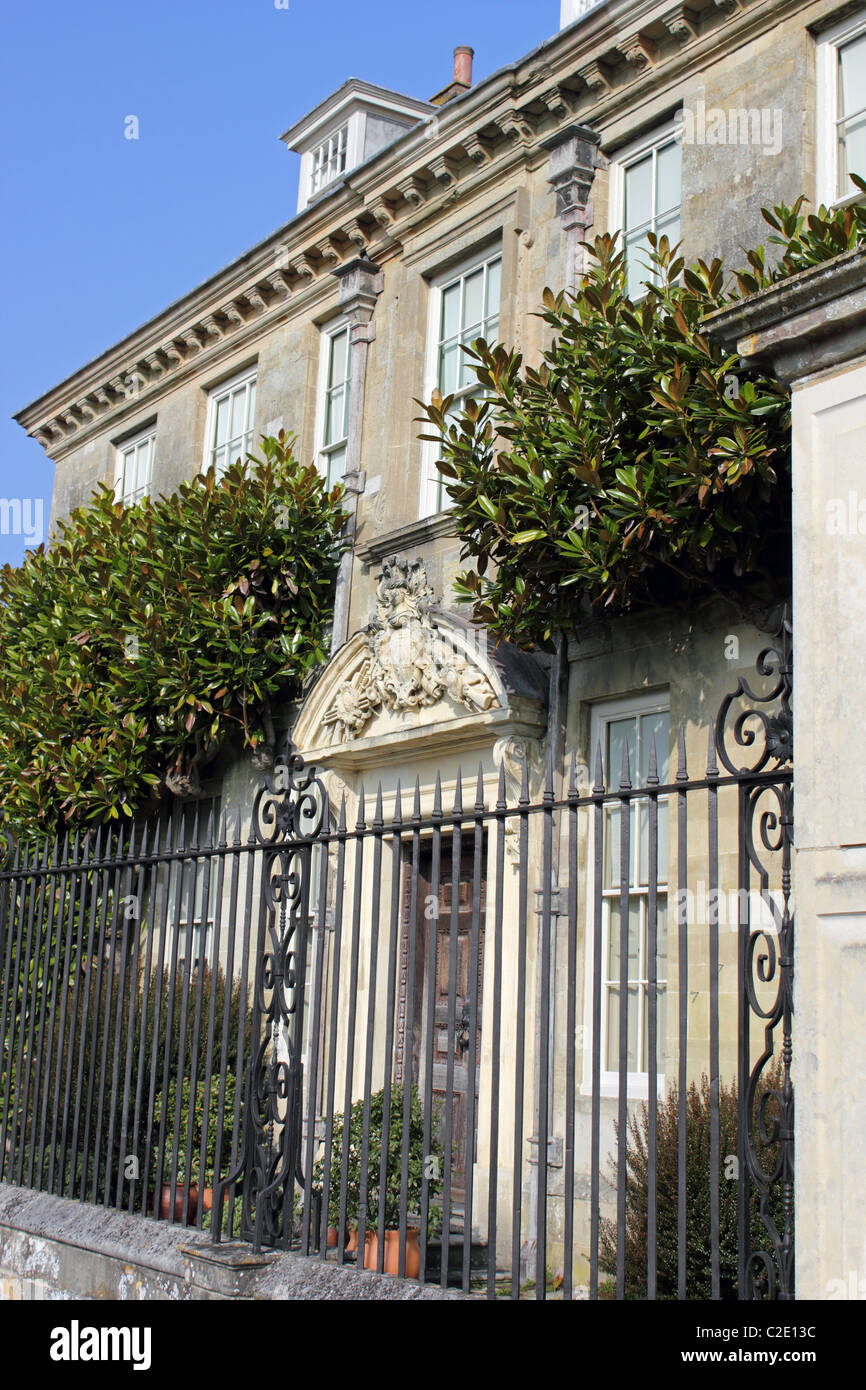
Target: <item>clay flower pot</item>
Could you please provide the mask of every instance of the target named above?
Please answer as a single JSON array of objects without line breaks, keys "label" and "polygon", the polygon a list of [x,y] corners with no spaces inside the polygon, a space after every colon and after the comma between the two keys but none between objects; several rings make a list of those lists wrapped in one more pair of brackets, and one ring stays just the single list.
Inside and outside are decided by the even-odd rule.
[{"label": "clay flower pot", "polygon": [[[415,1228],[407,1229],[405,1268],[405,1278],[417,1278],[420,1270],[419,1230]],[[385,1273],[396,1275],[399,1273],[399,1258],[400,1236],[399,1230],[385,1230],[385,1247],[383,1269]],[[364,1268],[377,1270],[379,1249],[377,1231],[366,1233],[364,1257]]]},{"label": "clay flower pot", "polygon": [[[166,1220],[171,1219],[176,1223],[194,1224],[198,1210],[199,1189],[196,1183],[187,1190],[185,1183],[177,1182],[176,1187],[173,1214],[171,1210],[171,1183],[166,1183],[162,1185],[160,1203],[160,1217]],[[205,1189],[205,1193],[212,1199],[212,1189]],[[205,1210],[209,1209],[210,1202],[206,1200]]]}]

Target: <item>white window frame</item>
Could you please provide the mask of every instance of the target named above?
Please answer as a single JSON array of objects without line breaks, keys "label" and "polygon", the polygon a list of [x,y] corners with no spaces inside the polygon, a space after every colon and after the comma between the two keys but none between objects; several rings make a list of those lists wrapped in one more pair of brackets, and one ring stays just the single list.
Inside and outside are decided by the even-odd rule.
[{"label": "white window frame", "polygon": [[[212,465],[217,446],[213,442],[216,423],[216,412],[219,401],[242,386],[247,387],[247,410],[249,399],[249,386],[257,385],[258,369],[256,365],[233,377],[223,380],[208,390],[208,403],[206,424],[204,457],[201,471],[206,472]],[[250,445],[255,441],[255,409],[248,419],[243,438],[250,437]],[[244,461],[247,450],[245,444],[241,449],[241,456]],[[222,477],[231,464],[227,464],[217,477]]]},{"label": "white window frame", "polygon": [[860,14],[849,18],[819,36],[816,45],[816,205],[824,204],[831,208],[855,200],[861,196],[854,187],[840,196],[838,189],[838,150],[836,131],[838,119],[838,50],[852,40],[866,33],[866,8]]},{"label": "white window frame", "polygon": [[[674,142],[682,150],[682,126],[673,118],[649,131],[637,141],[616,151],[611,157],[609,173],[610,231],[620,233],[619,247],[625,251],[625,171],[628,166],[637,162],[651,152]],[[655,231],[658,210],[654,209],[649,230]],[[646,271],[645,278],[649,280],[652,266],[642,267]],[[681,215],[682,205],[682,187],[678,208]],[[655,203],[655,177],[653,183],[653,198]]]},{"label": "white window frame", "polygon": [[[349,169],[350,139],[350,121],[347,119],[327,132],[310,151],[308,175],[308,193],[307,202],[311,201],[326,188],[344,176]],[[324,162],[324,168],[329,167],[332,162],[339,166],[339,157],[342,153],[342,167],[335,167],[334,172],[317,185],[316,157],[322,151],[327,151],[327,157]],[[334,149],[330,150],[333,142]]]},{"label": "white window frame", "polygon": [[[439,389],[438,373],[439,337],[443,293],[456,282],[482,266],[486,266],[498,260],[500,264],[500,294],[496,317],[501,322],[503,245],[501,237],[497,237],[430,279],[424,398],[430,401],[433,391]],[[425,442],[422,449],[421,469],[420,514],[422,518],[432,517],[451,508],[451,502],[442,492],[443,480],[435,465],[439,449],[435,443]],[[458,398],[481,394],[482,388],[476,383],[455,394]]]},{"label": "white window frame", "polygon": [[[333,339],[344,330],[348,332],[348,376],[347,380],[348,410],[351,411],[351,372],[352,350],[351,338],[352,324],[349,318],[343,316],[329,322],[321,327],[321,334],[317,394],[316,421],[316,459],[319,472],[327,479],[328,469],[328,456],[343,445],[343,441],[325,445],[325,436],[327,420],[327,401],[329,369]],[[347,431],[344,443],[348,451],[348,416],[347,412]]]},{"label": "white window frame", "polygon": [[[604,758],[607,750],[607,724],[620,720],[655,713],[670,714],[669,692],[657,690],[599,702],[592,706],[590,725],[590,763],[594,766],[597,746],[601,746]],[[588,872],[585,911],[586,933],[584,1008],[584,1058],[581,1094],[590,1096],[593,1090],[592,1059],[594,949],[595,945],[594,895],[594,876],[591,866]],[[608,1017],[606,984],[609,932],[609,913],[604,903],[615,900],[603,894],[603,909],[601,951],[601,1058],[599,1092],[602,1097],[616,1097],[619,1093],[619,1073],[606,1067]],[[628,1071],[627,1076],[627,1097],[637,1099],[648,1098],[648,1071]],[[662,872],[668,869],[659,859],[659,899],[664,895],[667,906],[668,950],[667,959],[670,970],[671,913],[677,899],[668,881],[662,889]],[[664,1047],[665,1039],[659,1035],[657,1093],[663,1096],[666,1082]],[[595,817],[591,815],[587,847],[587,866],[595,863]],[[621,769],[604,768],[607,790],[615,790]],[[658,806],[670,805],[665,797],[659,797]],[[632,785],[639,769],[631,768]],[[669,974],[665,981],[666,991],[669,984]],[[642,1037],[642,1022],[638,1029]],[[667,751],[670,766],[670,747]]]},{"label": "white window frame", "polygon": [[[115,445],[115,479],[114,484],[116,500],[126,506],[131,506],[150,496],[153,479],[157,427],[155,422],[135,434],[119,441]],[[134,488],[128,492],[124,489],[125,457],[132,452],[137,455],[138,450],[145,445],[149,445],[148,469],[146,486],[142,489]]]}]

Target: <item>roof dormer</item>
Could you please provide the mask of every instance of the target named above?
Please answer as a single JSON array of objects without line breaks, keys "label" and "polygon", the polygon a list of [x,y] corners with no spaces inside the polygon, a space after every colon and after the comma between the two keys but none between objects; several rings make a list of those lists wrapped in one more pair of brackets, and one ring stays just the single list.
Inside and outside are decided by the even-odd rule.
[{"label": "roof dormer", "polygon": [[435,111],[433,104],[399,94],[351,77],[334,93],[286,131],[280,138],[289,149],[301,156],[297,211],[302,211],[325,190]]}]

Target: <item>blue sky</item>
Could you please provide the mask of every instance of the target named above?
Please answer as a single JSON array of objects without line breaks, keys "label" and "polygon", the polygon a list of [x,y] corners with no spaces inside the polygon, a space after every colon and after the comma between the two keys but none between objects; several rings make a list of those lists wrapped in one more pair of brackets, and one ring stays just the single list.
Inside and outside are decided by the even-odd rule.
[{"label": "blue sky", "polygon": [[[278,135],[351,75],[425,99],[450,80],[454,46],[474,46],[476,80],[519,58],[558,30],[560,0],[438,0],[434,8],[390,0],[289,1],[286,9],[271,0],[150,0],[145,4],[108,3],[104,0],[42,0],[6,8],[0,58],[0,106],[3,132],[0,302],[4,321],[0,424],[0,498],[43,499],[47,527],[54,465],[9,417],[287,220],[295,209],[298,158],[280,144]],[[24,538],[0,534],[0,562],[21,563]],[[124,139],[125,118],[138,116],[139,140]]]}]

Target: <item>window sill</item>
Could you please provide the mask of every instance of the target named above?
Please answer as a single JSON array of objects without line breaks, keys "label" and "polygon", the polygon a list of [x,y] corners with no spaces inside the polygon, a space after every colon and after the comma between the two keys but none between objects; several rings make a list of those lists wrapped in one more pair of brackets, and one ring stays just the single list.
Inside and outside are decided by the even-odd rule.
[{"label": "window sill", "polygon": [[417,545],[429,544],[441,537],[457,535],[454,513],[446,510],[379,535],[370,541],[356,546],[356,555],[367,566],[373,565],[393,554]]}]

